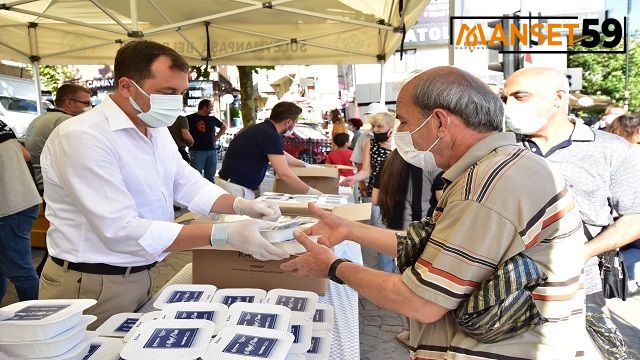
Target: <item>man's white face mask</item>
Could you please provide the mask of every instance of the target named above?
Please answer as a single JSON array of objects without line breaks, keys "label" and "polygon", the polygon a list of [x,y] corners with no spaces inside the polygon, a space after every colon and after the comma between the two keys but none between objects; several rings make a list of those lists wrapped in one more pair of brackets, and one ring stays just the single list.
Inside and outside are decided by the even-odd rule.
[{"label": "man's white face mask", "polygon": [[396,147],[400,155],[404,160],[413,165],[424,170],[436,169],[437,167],[434,156],[430,151],[437,143],[441,139],[439,138],[425,151],[420,151],[415,148],[412,138],[412,134],[416,133],[421,128],[430,120],[432,115],[430,115],[422,124],[411,132],[407,131],[399,132],[395,132],[395,141]]},{"label": "man's white face mask", "polygon": [[536,110],[539,103],[533,102],[524,103],[513,100],[509,102],[505,105],[504,113],[506,126],[514,132],[519,134],[528,135],[534,134],[541,129],[548,123],[549,119],[553,113],[559,107],[555,106],[543,116],[536,116]]},{"label": "man's white face mask", "polygon": [[136,110],[140,112],[137,116],[150,127],[154,128],[165,127],[169,126],[174,123],[177,117],[182,110],[183,104],[183,99],[182,95],[174,95],[148,94],[133,81],[131,82],[146,96],[150,98],[150,108],[148,112],[143,112],[139,105],[135,102],[131,96],[129,98],[130,103]]}]

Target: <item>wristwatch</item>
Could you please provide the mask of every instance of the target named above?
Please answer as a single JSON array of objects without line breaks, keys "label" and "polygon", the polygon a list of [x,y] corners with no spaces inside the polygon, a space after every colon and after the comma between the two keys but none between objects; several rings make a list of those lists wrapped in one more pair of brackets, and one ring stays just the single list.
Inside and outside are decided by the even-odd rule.
[{"label": "wristwatch", "polygon": [[351,263],[351,261],[347,259],[339,258],[338,258],[331,264],[329,268],[327,277],[331,280],[339,284],[344,284],[344,280],[343,282],[336,274],[338,266],[344,262],[348,262]]},{"label": "wristwatch", "polygon": [[226,230],[224,224],[214,224],[212,229],[210,241],[213,248],[220,248],[224,247],[227,243],[227,235]]}]

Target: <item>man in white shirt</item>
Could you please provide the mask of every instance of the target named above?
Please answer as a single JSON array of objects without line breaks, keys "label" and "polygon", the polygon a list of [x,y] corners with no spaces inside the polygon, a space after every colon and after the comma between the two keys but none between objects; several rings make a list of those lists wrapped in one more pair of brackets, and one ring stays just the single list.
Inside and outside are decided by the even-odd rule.
[{"label": "man in white shirt", "polygon": [[277,204],[251,201],[235,197],[203,178],[182,159],[167,128],[176,118],[182,107],[182,95],[188,88],[188,65],[180,55],[170,48],[150,41],[132,41],[118,50],[114,61],[115,91],[94,109],[66,121],[55,129],[49,138],[41,156],[42,172],[47,206],[46,215],[51,224],[47,234],[47,244],[50,257],[45,264],[40,281],[40,298],[94,298],[99,302],[87,311],[99,318],[90,328],[95,328],[115,313],[136,311],[152,296],[153,281],[150,269],[170,252],[211,245],[217,248],[228,244],[261,260],[286,258],[289,254],[273,246],[259,234],[259,230],[273,225],[269,222],[254,219],[228,224],[181,225],[174,223],[173,201],[199,214],[220,213],[234,213],[275,221],[280,215]]}]

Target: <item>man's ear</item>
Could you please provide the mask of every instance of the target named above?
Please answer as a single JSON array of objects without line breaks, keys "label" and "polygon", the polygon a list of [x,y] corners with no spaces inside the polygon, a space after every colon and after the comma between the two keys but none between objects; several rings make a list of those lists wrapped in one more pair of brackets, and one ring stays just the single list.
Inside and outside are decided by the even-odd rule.
[{"label": "man's ear", "polygon": [[133,87],[134,86],[129,79],[123,77],[118,80],[117,88],[121,91],[119,92],[121,92],[126,95],[131,96],[131,87]]},{"label": "man's ear", "polygon": [[451,124],[450,120],[449,113],[444,110],[440,109],[434,109],[432,119],[436,128],[436,133],[439,138],[444,138],[450,131]]}]

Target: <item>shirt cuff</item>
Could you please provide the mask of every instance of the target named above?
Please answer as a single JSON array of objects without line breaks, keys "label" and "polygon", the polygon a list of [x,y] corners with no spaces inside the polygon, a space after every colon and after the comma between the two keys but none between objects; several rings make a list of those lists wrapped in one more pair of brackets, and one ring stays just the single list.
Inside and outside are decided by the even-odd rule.
[{"label": "shirt cuff", "polygon": [[173,243],[182,229],[184,225],[163,221],[154,221],[142,237],[138,242],[142,247],[156,258],[159,258],[165,250],[167,248]]},{"label": "shirt cuff", "polygon": [[192,212],[202,215],[207,215],[211,213],[211,209],[213,205],[217,200],[221,196],[228,193],[220,187],[214,184],[210,184],[210,185],[200,191],[191,202],[188,206],[188,209]]}]

